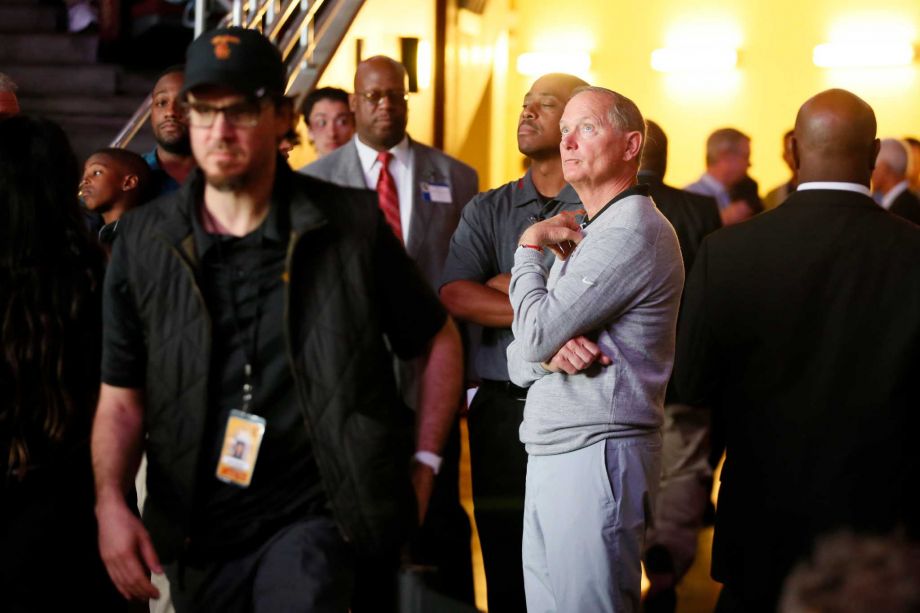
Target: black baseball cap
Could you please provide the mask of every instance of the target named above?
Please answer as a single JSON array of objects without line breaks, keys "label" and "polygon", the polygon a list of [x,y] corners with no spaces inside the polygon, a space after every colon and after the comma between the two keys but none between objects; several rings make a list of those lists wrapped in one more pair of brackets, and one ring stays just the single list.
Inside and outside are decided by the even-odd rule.
[{"label": "black baseball cap", "polygon": [[203,34],[193,41],[187,49],[184,82],[182,91],[183,95],[194,88],[205,85],[215,85],[229,87],[243,94],[258,97],[283,94],[285,87],[285,72],[279,50],[266,37],[256,30],[237,27],[215,29]]}]

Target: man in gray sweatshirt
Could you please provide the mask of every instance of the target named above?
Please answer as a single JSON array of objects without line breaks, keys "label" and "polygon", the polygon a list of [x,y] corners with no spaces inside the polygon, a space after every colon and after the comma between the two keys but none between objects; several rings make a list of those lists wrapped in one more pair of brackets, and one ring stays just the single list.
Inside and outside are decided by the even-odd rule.
[{"label": "man in gray sweatshirt", "polygon": [[[639,611],[642,543],[659,478],[663,400],[673,361],[676,321],[684,273],[676,232],[636,180],[645,131],[643,116],[632,101],[609,90],[594,87],[582,89],[568,102],[561,121],[561,152],[565,179],[577,191],[587,214],[581,225],[572,212],[530,226],[521,236],[510,287],[515,341],[508,348],[509,373],[515,384],[530,388],[519,435],[529,454],[526,483],[523,553],[526,598],[528,611]],[[550,272],[545,268],[541,251],[548,247],[558,256]]]}]

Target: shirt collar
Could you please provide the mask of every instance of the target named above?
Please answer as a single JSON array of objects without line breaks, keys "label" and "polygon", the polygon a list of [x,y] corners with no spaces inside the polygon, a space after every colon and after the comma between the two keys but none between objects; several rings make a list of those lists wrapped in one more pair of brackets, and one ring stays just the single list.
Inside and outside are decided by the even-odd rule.
[{"label": "shirt collar", "polygon": [[819,190],[836,190],[854,192],[870,197],[870,191],[868,187],[862,184],[847,182],[823,181],[813,181],[809,182],[801,183],[796,187],[796,191]]},{"label": "shirt collar", "polygon": [[[536,202],[541,203],[541,198],[533,182],[531,169],[528,169],[524,176],[516,181],[512,188],[512,203],[514,207],[519,207]],[[548,199],[567,204],[576,204],[580,202],[580,199],[575,191],[570,185],[566,183],[561,191],[555,196]]]},{"label": "shirt collar", "polygon": [[[278,163],[279,167],[276,173],[268,214],[259,227],[253,232],[261,232],[263,241],[269,241],[275,243],[283,243],[287,238],[289,223],[290,184],[291,180],[290,174],[282,171],[281,164],[287,165],[287,161],[279,157]],[[206,232],[203,226],[200,217],[203,201],[204,179],[200,170],[196,169],[193,176],[192,192],[194,196],[194,212],[191,216],[193,233],[198,257],[203,258],[221,236]],[[241,237],[227,237],[231,238],[243,238]]]},{"label": "shirt collar", "polygon": [[[365,174],[370,172],[374,165],[379,163],[377,157],[379,152],[361,141],[357,134],[355,134],[354,140],[362,168]],[[388,150],[393,154],[396,161],[400,162],[405,167],[409,167],[410,157],[409,140],[408,135],[404,135],[403,139],[396,145]]]},{"label": "shirt collar", "polygon": [[909,185],[907,180],[903,180],[891,188],[882,198],[880,204],[884,209],[889,210],[892,204],[902,193],[908,189]]},{"label": "shirt collar", "polygon": [[590,218],[585,217],[585,221],[582,224],[582,228],[586,227],[590,224],[595,221],[615,203],[631,196],[649,196],[649,186],[646,184],[637,184],[619,193],[599,211],[594,217]]},{"label": "shirt collar", "polygon": [[725,186],[718,180],[707,172],[701,176],[700,182],[704,183],[708,185],[719,192],[726,193],[727,195],[727,190]]}]

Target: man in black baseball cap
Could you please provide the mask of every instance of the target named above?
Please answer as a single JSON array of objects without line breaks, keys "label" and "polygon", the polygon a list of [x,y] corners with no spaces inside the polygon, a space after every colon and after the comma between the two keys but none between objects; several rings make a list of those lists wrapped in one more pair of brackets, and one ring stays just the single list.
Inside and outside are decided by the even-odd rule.
[{"label": "man in black baseball cap", "polygon": [[[277,49],[258,32],[231,27],[206,33],[188,47],[184,87],[192,148],[198,167],[181,190],[124,216],[106,280],[103,382],[93,435],[100,550],[113,581],[126,598],[157,598],[148,571],[167,574],[176,611],[345,611],[351,606],[356,560],[391,558],[426,510],[434,475],[428,466],[409,463],[414,450],[438,454],[452,422],[462,379],[458,331],[384,220],[373,192],[343,188],[293,173],[277,152],[278,141],[289,128],[291,108],[284,96],[285,72]],[[396,390],[389,351],[404,359],[428,355],[416,432]],[[143,449],[148,457],[148,495],[142,524],[129,510],[124,499]],[[395,610],[395,602],[380,598],[374,610]]]}]

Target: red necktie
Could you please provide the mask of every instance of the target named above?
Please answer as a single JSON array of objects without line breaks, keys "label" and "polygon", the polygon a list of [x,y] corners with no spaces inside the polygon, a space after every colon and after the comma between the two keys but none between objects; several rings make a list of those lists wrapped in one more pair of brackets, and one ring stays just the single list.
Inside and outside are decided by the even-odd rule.
[{"label": "red necktie", "polygon": [[393,156],[389,151],[380,151],[377,158],[380,162],[381,166],[377,184],[377,190],[380,208],[397,238],[402,242],[401,220],[399,206],[399,198],[394,179],[388,169],[388,165]]}]

